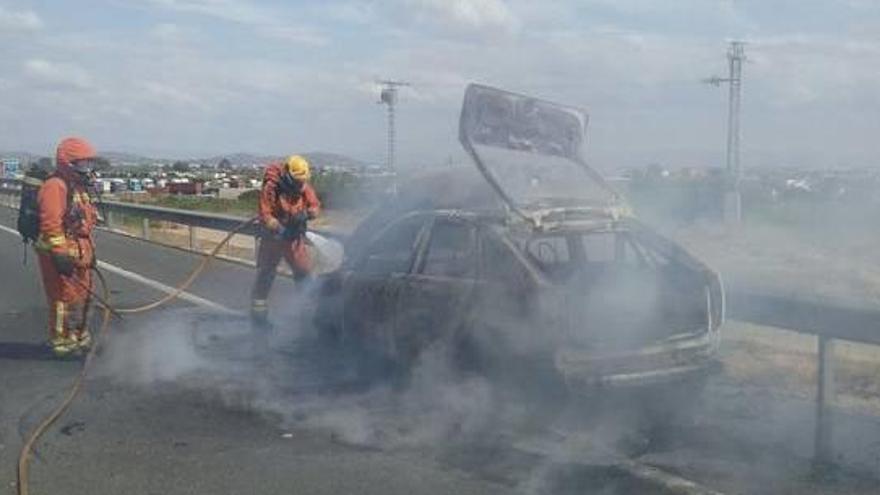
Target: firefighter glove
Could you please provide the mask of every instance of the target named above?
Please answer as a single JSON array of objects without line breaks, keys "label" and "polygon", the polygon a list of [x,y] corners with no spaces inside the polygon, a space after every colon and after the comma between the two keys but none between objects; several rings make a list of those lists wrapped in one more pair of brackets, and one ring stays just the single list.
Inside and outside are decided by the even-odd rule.
[{"label": "firefighter glove", "polygon": [[265,221],[264,225],[267,230],[273,233],[278,234],[283,230],[282,226],[278,220],[274,218],[270,218]]},{"label": "firefighter glove", "polygon": [[289,225],[279,234],[279,238],[283,240],[290,240],[297,239],[304,231],[294,225]]},{"label": "firefighter glove", "polygon": [[70,276],[72,275],[76,264],[74,258],[69,255],[58,253],[52,253],[51,258],[56,271],[63,276]]},{"label": "firefighter glove", "polygon": [[292,219],[292,224],[299,226],[303,226],[302,227],[304,231],[307,223],[310,218],[308,211],[301,211],[294,215]]},{"label": "firefighter glove", "polygon": [[280,239],[289,240],[296,239],[304,235],[307,229],[308,215],[304,210],[292,216],[286,224],[283,230],[279,235]]}]

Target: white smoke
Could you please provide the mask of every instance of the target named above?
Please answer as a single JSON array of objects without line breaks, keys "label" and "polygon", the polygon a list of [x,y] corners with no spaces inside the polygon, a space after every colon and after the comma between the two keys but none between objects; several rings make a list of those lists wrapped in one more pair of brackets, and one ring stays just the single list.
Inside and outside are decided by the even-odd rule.
[{"label": "white smoke", "polygon": [[[463,376],[455,370],[441,345],[425,353],[407,378],[394,383],[364,384],[345,356],[334,356],[316,343],[311,332],[300,327],[278,328],[269,340],[267,353],[245,319],[232,321],[187,310],[171,310],[110,336],[95,375],[126,385],[152,388],[167,386],[182,387],[219,400],[224,407],[243,408],[280,418],[280,428],[304,427],[325,430],[342,442],[370,446],[420,446],[452,437],[474,435],[492,426],[498,405],[495,390],[484,377]],[[275,319],[288,320],[279,314]]]}]

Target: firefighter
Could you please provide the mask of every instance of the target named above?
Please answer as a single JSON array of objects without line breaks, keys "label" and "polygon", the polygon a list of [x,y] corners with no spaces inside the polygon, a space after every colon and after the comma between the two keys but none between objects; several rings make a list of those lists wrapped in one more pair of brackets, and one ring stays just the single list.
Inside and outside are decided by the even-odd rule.
[{"label": "firefighter", "polygon": [[321,204],[309,181],[311,176],[310,165],[306,159],[298,155],[292,155],[283,162],[273,163],[266,167],[259,202],[259,217],[262,228],[257,257],[257,275],[252,291],[252,307],[251,314],[253,322],[261,327],[268,327],[268,315],[267,298],[275,277],[278,264],[283,256],[290,267],[297,285],[302,285],[311,274],[313,268],[305,236],[308,221],[316,218],[320,211]]},{"label": "firefighter", "polygon": [[37,207],[39,214],[39,236],[35,244],[44,288],[49,306],[49,346],[56,356],[61,357],[86,350],[90,346],[91,338],[87,327],[90,293],[92,286],[91,269],[95,262],[94,246],[92,233],[97,221],[97,211],[89,193],[90,180],[97,156],[94,147],[83,139],[73,137],[60,141],[56,153],[56,170],[41,186],[37,196]]}]

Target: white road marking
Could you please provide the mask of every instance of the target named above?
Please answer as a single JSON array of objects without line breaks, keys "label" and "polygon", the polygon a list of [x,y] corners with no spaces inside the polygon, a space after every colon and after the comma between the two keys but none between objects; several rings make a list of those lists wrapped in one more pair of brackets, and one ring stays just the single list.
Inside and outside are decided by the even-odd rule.
[{"label": "white road marking", "polygon": [[[141,284],[167,294],[174,292],[175,288],[133,272],[124,269],[115,265],[99,260],[98,267],[106,271]],[[184,291],[177,297],[180,299],[202,307],[229,314],[239,315],[243,313]],[[1,224],[0,229],[16,236],[20,237],[18,231]]]},{"label": "white road marking", "polygon": [[[129,271],[117,266],[98,260],[98,267],[106,271],[139,283],[170,295],[176,290],[175,288],[136,273]],[[221,312],[232,314],[241,314],[241,312],[231,309],[219,304],[184,291],[179,294],[178,298],[194,304],[200,306]]]}]

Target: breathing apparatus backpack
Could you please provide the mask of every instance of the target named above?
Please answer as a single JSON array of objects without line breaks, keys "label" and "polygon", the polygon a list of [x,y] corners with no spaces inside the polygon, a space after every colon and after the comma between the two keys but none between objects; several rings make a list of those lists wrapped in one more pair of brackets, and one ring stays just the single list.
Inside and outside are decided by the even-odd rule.
[{"label": "breathing apparatus backpack", "polygon": [[[19,215],[17,221],[17,229],[25,246],[36,243],[40,235],[40,219],[38,197],[40,189],[46,180],[52,177],[52,173],[34,166],[25,176],[22,180],[22,184],[19,207]],[[66,215],[70,213],[73,203],[73,188],[69,186],[67,190],[67,211]],[[24,260],[26,264],[27,258],[27,249],[25,249]],[[100,208],[100,193],[98,196]]]},{"label": "breathing apparatus backpack", "polygon": [[40,221],[38,199],[39,190],[43,183],[43,179],[31,176],[25,176],[22,181],[22,185],[17,223],[17,229],[22,238],[23,243],[28,244],[33,244],[38,240],[40,232]]}]

